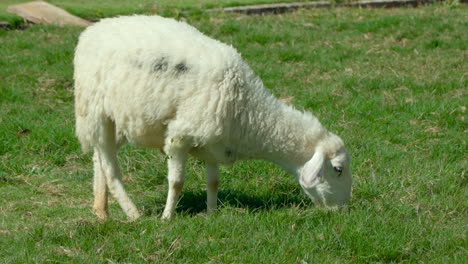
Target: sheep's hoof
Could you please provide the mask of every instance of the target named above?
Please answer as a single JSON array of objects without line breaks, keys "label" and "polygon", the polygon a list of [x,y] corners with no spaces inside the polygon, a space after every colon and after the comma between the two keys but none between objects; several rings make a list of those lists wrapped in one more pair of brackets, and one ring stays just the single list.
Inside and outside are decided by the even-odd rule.
[{"label": "sheep's hoof", "polygon": [[216,208],[208,208],[207,211],[207,215],[212,215],[217,213],[218,211],[218,209]]},{"label": "sheep's hoof", "polygon": [[103,221],[107,220],[108,216],[108,214],[107,210],[105,210],[93,208],[93,211],[96,216],[97,216],[99,220]]},{"label": "sheep's hoof", "polygon": [[173,215],[173,214],[168,213],[164,212],[161,218],[163,220],[168,221],[172,220],[174,216]]},{"label": "sheep's hoof", "polygon": [[133,221],[139,218],[142,215],[137,211],[135,212],[133,212],[127,215],[127,216],[131,222],[132,221]]}]

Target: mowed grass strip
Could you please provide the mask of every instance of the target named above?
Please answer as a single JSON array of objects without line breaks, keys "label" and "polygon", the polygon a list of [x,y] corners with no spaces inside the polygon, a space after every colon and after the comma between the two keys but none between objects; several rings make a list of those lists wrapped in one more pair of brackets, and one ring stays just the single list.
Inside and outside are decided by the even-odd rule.
[{"label": "mowed grass strip", "polygon": [[467,260],[466,110],[468,23],[466,19],[467,8],[463,5],[458,7],[437,6],[414,9],[341,9],[311,10],[275,16],[248,16],[218,13],[187,15],[186,20],[210,36],[235,46],[277,97],[289,97],[297,108],[313,111],[324,125],[344,139],[353,157],[354,191],[349,209],[337,213],[317,209],[302,192],[294,178],[272,164],[260,161],[241,162],[221,169],[220,211],[211,217],[205,214],[204,165],[192,158],[187,167],[187,180],[174,222],[160,221],[167,189],[165,157],[158,151],[125,146],[119,154],[127,190],[145,216],[134,222],[128,222],[115,201],[111,201],[111,220],[101,223],[92,214],[92,172],[90,155],[83,155],[74,136],[72,58],[80,28],[68,27],[35,26],[22,31],[0,31],[0,263],[280,263],[363,263],[386,262],[463,263]]}]

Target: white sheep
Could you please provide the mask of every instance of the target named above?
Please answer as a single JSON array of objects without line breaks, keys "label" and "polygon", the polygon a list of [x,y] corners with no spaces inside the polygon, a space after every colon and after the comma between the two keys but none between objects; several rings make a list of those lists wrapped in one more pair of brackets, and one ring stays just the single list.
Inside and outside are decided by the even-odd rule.
[{"label": "white sheep", "polygon": [[206,162],[207,178],[207,212],[212,212],[216,209],[219,178],[218,164],[229,164],[241,159],[264,159],[278,164],[296,177],[308,196],[317,204],[329,207],[338,207],[348,203],[351,191],[351,178],[349,157],[340,138],[326,130],[313,115],[299,111],[277,100],[266,88],[234,48],[206,36],[185,23],[157,16],[131,16],[105,19],[87,28],[80,36],[74,59],[76,133],[84,151],[94,150],[94,202],[93,209],[99,218],[107,218],[107,194],[109,189],[130,219],[137,219],[140,214],[124,189],[117,161],[117,150],[126,141],[134,145],[162,149],[168,156],[168,174],[169,190],[163,218],[172,218],[185,179],[184,172],[188,153]]}]

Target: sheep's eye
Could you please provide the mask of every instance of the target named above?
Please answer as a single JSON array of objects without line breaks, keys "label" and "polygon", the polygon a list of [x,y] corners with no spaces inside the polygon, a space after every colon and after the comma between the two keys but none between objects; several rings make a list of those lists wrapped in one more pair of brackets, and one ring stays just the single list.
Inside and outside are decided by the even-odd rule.
[{"label": "sheep's eye", "polygon": [[335,167],[334,168],[334,169],[337,173],[338,171],[338,176],[341,176],[343,168],[341,167],[337,167],[339,166]]}]

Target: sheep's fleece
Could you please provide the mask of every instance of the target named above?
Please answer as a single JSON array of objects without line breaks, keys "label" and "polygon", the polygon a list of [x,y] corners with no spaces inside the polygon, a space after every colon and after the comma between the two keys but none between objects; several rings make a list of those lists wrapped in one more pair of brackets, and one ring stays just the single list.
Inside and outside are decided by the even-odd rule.
[{"label": "sheep's fleece", "polygon": [[[234,48],[206,36],[188,24],[157,16],[131,16],[105,19],[87,28],[80,36],[74,59],[76,133],[84,151],[94,150],[95,182],[95,211],[99,192],[107,199],[107,187],[115,196],[119,196],[119,187],[113,186],[115,179],[121,181],[115,156],[118,147],[125,142],[142,147],[160,148],[169,156],[169,193],[174,184],[183,184],[183,173],[186,153],[190,153],[211,165],[213,177],[217,179],[217,164],[228,164],[240,159],[265,159],[278,164],[297,177],[307,194],[318,204],[342,205],[349,200],[351,181],[348,155],[340,138],[326,130],[312,114],[299,111],[278,101],[266,88]],[[127,215],[131,215],[123,203],[132,202],[117,198]],[[336,187],[333,182],[337,182],[345,187]],[[137,212],[133,212],[135,218],[139,216]],[[321,158],[314,153],[322,153]],[[311,164],[314,155],[315,161]]]}]

